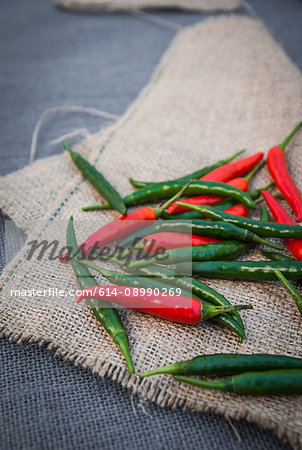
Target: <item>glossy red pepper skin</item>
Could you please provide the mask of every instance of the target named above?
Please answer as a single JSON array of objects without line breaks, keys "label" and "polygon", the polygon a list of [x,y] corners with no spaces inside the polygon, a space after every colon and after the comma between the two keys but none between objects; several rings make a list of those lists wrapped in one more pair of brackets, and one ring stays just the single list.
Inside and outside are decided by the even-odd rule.
[{"label": "glossy red pepper skin", "polygon": [[236,205],[224,210],[224,212],[230,214],[242,217],[247,217],[249,216],[249,212],[247,208],[243,205],[240,204]]},{"label": "glossy red pepper skin", "polygon": [[215,169],[211,172],[201,178],[201,180],[210,181],[216,181],[225,182],[230,180],[234,178],[240,177],[248,173],[254,166],[260,162],[264,155],[264,152],[259,152],[247,157],[234,162],[229,163],[225,165]]},{"label": "glossy red pepper skin", "polygon": [[[142,207],[135,211],[124,215],[105,225],[97,231],[88,237],[84,243],[80,247],[82,255],[85,256],[92,247],[97,248],[109,244],[114,241],[121,239],[134,232],[151,225],[157,218],[156,213],[151,207]],[[68,255],[66,252],[60,259],[61,263],[68,260]]]},{"label": "glossy red pepper skin", "polygon": [[[187,198],[184,200],[186,203],[198,205],[206,205],[211,206],[221,202],[225,200],[225,197],[214,195],[201,195],[196,197]],[[234,178],[226,183],[244,191],[248,191],[249,187],[249,183],[244,178],[240,177],[238,178]],[[176,202],[172,203],[166,211],[170,214],[174,214],[186,211],[188,211],[188,208],[182,207],[178,205]]]},{"label": "glossy red pepper skin", "polygon": [[159,290],[158,295],[147,295],[147,293],[138,296],[135,292],[139,291],[139,288],[134,288],[122,286],[95,286],[97,287],[84,290],[78,298],[77,303],[86,298],[93,298],[118,304],[122,306],[146,313],[150,315],[162,318],[174,322],[194,325],[202,321],[202,305],[199,300],[182,296],[165,294]]},{"label": "glossy red pepper skin", "polygon": [[[262,191],[262,194],[276,222],[291,225],[296,225],[292,219],[287,212],[270,192],[266,191]],[[285,239],[284,241],[288,249],[297,259],[302,261],[302,239]]]},{"label": "glossy red pepper skin", "polygon": [[289,172],[286,160],[286,155],[283,149],[279,146],[275,146],[270,149],[267,156],[267,165],[270,173],[276,185],[287,201],[296,215],[296,222],[300,222],[302,219],[302,197],[301,193],[292,178]]}]

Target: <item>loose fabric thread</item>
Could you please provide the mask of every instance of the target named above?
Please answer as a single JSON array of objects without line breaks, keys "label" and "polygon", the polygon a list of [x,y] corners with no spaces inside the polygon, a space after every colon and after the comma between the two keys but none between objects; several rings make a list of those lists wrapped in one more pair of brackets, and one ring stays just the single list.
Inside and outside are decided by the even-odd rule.
[{"label": "loose fabric thread", "polygon": [[[120,116],[113,114],[100,110],[93,108],[88,108],[80,106],[56,106],[58,107],[49,108],[44,110],[37,122],[33,132],[30,150],[30,155],[29,162],[31,165],[35,158],[38,138],[39,132],[46,118],[51,115],[56,113],[61,112],[82,113],[91,115],[96,116],[110,120],[117,120]],[[79,131],[72,133],[72,136],[79,135]],[[61,138],[59,138],[54,141],[56,142]]]}]

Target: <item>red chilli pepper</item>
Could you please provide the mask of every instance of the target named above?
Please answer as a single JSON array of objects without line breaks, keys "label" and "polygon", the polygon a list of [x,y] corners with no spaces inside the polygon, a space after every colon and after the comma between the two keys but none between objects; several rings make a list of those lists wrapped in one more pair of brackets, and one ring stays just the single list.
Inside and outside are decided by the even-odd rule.
[{"label": "red chilli pepper", "polygon": [[[126,214],[105,225],[87,238],[85,242],[79,246],[79,248],[84,258],[91,248],[95,249],[104,246],[121,239],[143,228],[150,226],[162,213],[166,208],[180,196],[183,194],[191,182],[190,180],[181,190],[181,191],[174,196],[160,208],[143,207],[128,214]],[[60,262],[64,262],[68,260],[68,253],[64,253],[60,259]]]},{"label": "red chilli pepper", "polygon": [[223,313],[245,309],[251,309],[252,305],[235,305],[222,307],[211,305],[196,299],[177,295],[176,290],[174,294],[150,289],[143,289],[121,286],[95,286],[95,287],[84,289],[77,299],[77,303],[86,298],[99,300],[117,304],[129,308],[146,313],[150,315],[162,318],[166,320],[179,323],[195,325],[210,318]]},{"label": "red chilli pepper", "polygon": [[292,178],[289,172],[286,160],[286,155],[284,149],[294,135],[302,126],[302,122],[299,122],[294,129],[281,145],[273,147],[269,150],[267,157],[267,163],[269,171],[276,185],[279,189],[296,215],[296,222],[300,222],[302,219],[302,195]]},{"label": "red chilli pepper", "polygon": [[223,211],[226,213],[242,217],[247,217],[249,216],[249,212],[246,206],[239,204],[237,205],[235,205]]},{"label": "red chilli pepper", "polygon": [[[270,192],[266,191],[262,191],[262,194],[276,222],[291,225],[296,225],[292,219],[287,212]],[[284,241],[288,249],[298,260],[302,260],[302,239],[285,239]]]},{"label": "red chilli pepper", "polygon": [[246,157],[234,162],[225,165],[215,169],[211,172],[201,178],[201,180],[210,181],[216,181],[225,182],[230,180],[234,178],[240,177],[244,175],[250,171],[254,166],[260,162],[264,155],[264,152],[258,152],[253,155]]},{"label": "red chilli pepper", "polygon": [[[201,195],[185,199],[186,203],[197,205],[206,205],[211,206],[221,202],[221,201],[225,200],[225,197],[214,195]],[[244,178],[235,178],[231,180],[226,183],[239,189],[243,191],[248,191],[249,187],[248,181]],[[178,205],[175,201],[174,203],[170,205],[167,211],[170,214],[180,213],[181,212],[188,211],[189,209]]]}]

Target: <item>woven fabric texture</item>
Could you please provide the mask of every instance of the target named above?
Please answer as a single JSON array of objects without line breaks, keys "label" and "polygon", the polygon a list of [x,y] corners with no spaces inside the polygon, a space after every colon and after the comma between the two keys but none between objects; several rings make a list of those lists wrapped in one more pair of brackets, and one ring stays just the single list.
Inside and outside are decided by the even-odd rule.
[{"label": "woven fabric texture", "polygon": [[[300,100],[302,91],[301,75],[258,22],[250,19],[230,17],[208,21],[180,32],[162,60],[151,81],[125,115],[117,124],[104,132],[92,136],[77,148],[88,156],[121,192],[130,192],[127,176],[139,174],[141,178],[158,180],[185,173],[228,155],[245,146],[249,153],[268,149],[271,145],[280,142],[301,116],[302,108]],[[243,417],[273,431],[280,437],[286,438],[294,445],[301,445],[302,401],[296,397],[251,397],[196,390],[192,387],[181,385],[164,376],[146,380],[128,375],[121,355],[86,308],[74,308],[74,299],[66,298],[63,304],[51,298],[25,300],[9,297],[10,289],[55,286],[62,289],[75,288],[76,284],[70,267],[54,261],[26,261],[26,246],[6,268],[2,277],[3,288],[0,307],[2,334],[17,340],[45,341],[61,355],[92,370],[102,376],[107,375],[141,395],[161,405],[180,406],[197,410],[213,410],[235,418]],[[204,353],[227,352],[266,352],[299,356],[301,352],[301,319],[290,298],[276,283],[241,283],[211,280],[210,284],[235,303],[253,302],[254,312],[242,314],[247,330],[247,342],[241,345],[231,333],[208,324],[194,327],[175,325],[130,311],[123,311],[122,316],[129,335],[132,354],[138,372]],[[82,205],[100,202],[100,198],[74,169],[65,156],[53,157],[54,170],[65,171],[65,179],[71,180],[59,192],[51,193],[43,201],[42,186],[49,161],[38,162],[20,172],[16,179],[12,174],[1,179],[1,208],[30,234],[29,239],[64,239],[68,217],[73,213],[79,242],[99,226],[118,216],[113,212],[84,214],[79,211]],[[301,189],[301,159],[299,148],[302,138],[298,136],[291,145],[289,160],[291,170]],[[268,181],[267,172],[262,170],[255,179],[255,185],[260,186]],[[33,224],[32,216],[35,211],[34,199],[37,194],[41,205],[40,212]],[[22,210],[12,206],[19,193],[24,192]],[[41,181],[33,188],[29,181],[32,177]],[[43,213],[43,204],[49,205],[47,214]]]},{"label": "woven fabric texture", "polygon": [[229,11],[237,9],[240,4],[239,0],[174,0],[106,0],[56,0],[56,4],[61,7],[74,10],[130,10],[150,8],[176,9],[176,8],[180,9],[198,11]]}]

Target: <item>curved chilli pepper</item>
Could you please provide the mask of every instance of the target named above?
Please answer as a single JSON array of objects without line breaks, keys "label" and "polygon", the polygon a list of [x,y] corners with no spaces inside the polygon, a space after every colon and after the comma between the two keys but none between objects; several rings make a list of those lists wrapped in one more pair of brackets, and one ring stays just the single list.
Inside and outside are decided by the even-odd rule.
[{"label": "curved chilli pepper", "polygon": [[126,206],[123,201],[120,195],[117,191],[106,179],[101,173],[78,153],[73,151],[64,140],[63,142],[64,146],[68,151],[74,163],[83,175],[102,196],[116,209],[122,214],[126,214]]},{"label": "curved chilli pepper", "polygon": [[143,237],[152,233],[168,231],[169,232],[175,232],[187,234],[216,237],[224,239],[228,239],[244,241],[250,241],[266,245],[279,250],[283,248],[258,236],[250,230],[240,228],[230,223],[221,221],[195,220],[190,222],[186,221],[161,221],[147,228],[127,237],[118,244],[122,247],[124,247],[132,243],[140,237]]},{"label": "curved chilli pepper", "polygon": [[296,280],[302,279],[302,262],[298,261],[281,262],[273,261],[212,261],[210,262],[197,262],[177,264],[173,267],[176,274],[189,274],[198,275],[209,278],[221,279],[238,280],[271,281],[276,280],[275,270],[278,269],[287,279]]},{"label": "curved chilli pepper", "polygon": [[192,359],[175,363],[167,366],[146,372],[140,375],[141,378],[160,374],[183,375],[201,375],[206,376],[213,375],[218,376],[235,374],[250,371],[260,371],[284,369],[302,369],[302,358],[296,358],[282,355],[264,354],[213,354],[198,356]]},{"label": "curved chilli pepper", "polygon": [[[112,337],[114,342],[121,350],[125,358],[128,369],[131,374],[134,373],[134,368],[129,348],[129,344],[128,337],[125,331],[120,317],[117,311],[113,308],[108,307],[108,304],[105,305],[90,298],[87,301],[95,317],[102,325],[108,334]],[[79,285],[81,289],[92,288],[90,287],[95,286],[96,280],[92,277],[87,269],[77,262],[76,258],[71,258],[71,265],[76,276]],[[78,252],[78,248],[74,231],[73,222],[73,218],[71,217],[68,224],[67,231],[67,246],[72,249],[72,253],[76,254]]]},{"label": "curved chilli pepper", "polygon": [[[184,200],[186,203],[198,205],[214,205],[223,201],[226,197],[214,195],[201,195],[196,197],[187,198]],[[236,178],[227,182],[228,185],[233,186],[243,191],[248,191],[249,187],[249,183],[243,178]],[[170,214],[180,213],[188,210],[188,208],[182,207],[173,202],[166,211]]]},{"label": "curved chilli pepper", "polygon": [[221,160],[210,166],[201,169],[191,173],[179,178],[172,180],[167,180],[160,182],[151,182],[139,181],[132,179],[134,178],[129,178],[130,183],[135,187],[140,188],[152,185],[153,184],[157,184],[161,183],[164,184],[178,182],[186,182],[193,179],[198,179],[212,171],[217,168],[225,165],[232,161],[244,152],[246,150],[240,150],[225,160]]},{"label": "curved chilli pepper", "polygon": [[98,299],[102,301],[107,301],[116,303],[122,306],[146,313],[153,316],[159,317],[172,322],[195,325],[217,315],[230,311],[235,311],[248,309],[252,309],[252,305],[236,305],[225,307],[216,307],[212,305],[201,304],[199,300],[182,296],[172,295],[170,294],[166,295],[159,291],[157,296],[155,289],[151,294],[143,293],[138,296],[135,288],[120,286],[118,288],[113,286],[96,286],[93,288],[84,289],[77,299],[77,303],[84,299],[89,298]]},{"label": "curved chilli pepper", "polygon": [[293,259],[283,254],[277,252],[267,251],[263,249],[260,249],[261,253],[270,260],[275,261],[293,261]]},{"label": "curved chilli pepper", "polygon": [[[182,289],[184,289],[216,306],[231,306],[231,303],[222,295],[217,292],[216,291],[200,281],[186,276],[176,276],[172,270],[166,267],[155,265],[149,265],[136,270],[138,274],[158,279],[163,278],[165,282],[170,284],[173,286],[178,286]],[[214,317],[212,320],[228,328],[239,336],[240,340],[247,339],[244,330],[244,325],[238,312],[234,311]]]},{"label": "curved chilli pepper", "polygon": [[178,375],[174,376],[176,380],[190,384],[201,388],[212,389],[227,392],[233,392],[237,394],[267,395],[280,394],[302,394],[302,369],[283,369],[277,370],[253,372],[246,372],[224,379],[217,381],[206,381]]},{"label": "curved chilli pepper", "polygon": [[301,316],[302,314],[302,297],[299,293],[292,285],[284,276],[279,270],[275,270],[275,274],[292,296],[297,306],[300,313]]},{"label": "curved chilli pepper", "polygon": [[270,215],[268,209],[263,205],[261,205],[260,208],[260,221],[265,222],[269,222],[270,220]]},{"label": "curved chilli pepper", "polygon": [[[190,183],[189,181],[177,194],[160,208],[143,207],[137,210],[123,216],[105,225],[87,238],[85,242],[80,247],[81,254],[84,256],[88,253],[91,248],[95,249],[106,245],[123,238],[128,235],[143,228],[150,226],[161,214],[169,204],[175,200],[175,197],[179,197],[186,190]],[[61,263],[68,259],[68,253],[65,253],[60,259]]]},{"label": "curved chilli pepper", "polygon": [[[294,225],[272,222],[262,222],[251,218],[239,217],[235,215],[227,214],[214,208],[206,206],[201,206],[189,205],[193,210],[199,212],[202,217],[205,217],[215,221],[222,221],[226,223],[230,223],[238,227],[250,230],[260,236],[271,237],[275,237],[283,239],[288,238],[296,238],[294,237],[302,238],[302,227]],[[199,222],[195,220],[192,222]]]},{"label": "curved chilli pepper", "polygon": [[[204,181],[196,180],[191,183],[186,192],[188,194],[212,194],[224,197],[229,197],[234,199],[248,207],[248,208],[255,209],[254,201],[249,196],[249,195],[238,188],[225,183],[210,181]],[[176,183],[168,186],[167,188],[156,185],[138,190],[123,198],[127,206],[131,206],[143,202],[161,200],[170,197],[180,190],[184,183]]]},{"label": "curved chilli pepper", "polygon": [[177,248],[165,251],[160,257],[158,256],[147,258],[143,255],[137,260],[129,265],[129,269],[132,270],[147,265],[156,263],[166,265],[174,264],[179,262],[192,261],[201,261],[224,260],[233,259],[244,253],[251,248],[251,246],[240,241],[232,240],[227,240],[219,243],[207,244],[202,246]]},{"label": "curved chilli pepper", "polygon": [[162,232],[148,235],[144,239],[146,253],[149,249],[149,255],[153,256],[156,251],[160,248],[164,248],[166,250],[185,247],[192,246],[199,246],[214,243],[220,242],[222,239],[213,238],[205,236],[189,235],[184,234],[180,233],[176,233]]},{"label": "curved chilli pepper", "polygon": [[[95,270],[108,279],[111,283],[128,286],[165,290],[167,292],[172,288],[179,286],[183,295],[190,298],[192,297],[206,304],[204,298],[208,299],[208,303],[217,306],[232,306],[228,300],[217,292],[202,283],[195,280],[196,286],[192,286],[191,278],[187,277],[182,277],[183,282],[174,283],[170,277],[174,273],[166,268],[162,268],[158,266],[149,266],[149,270],[141,270],[145,276],[138,276],[128,275],[103,268],[85,260],[79,260],[80,264]],[[242,321],[236,310],[232,312],[226,313],[213,317],[211,321],[227,328],[236,333],[241,341],[246,338]],[[202,294],[202,298],[197,295],[197,292]],[[154,276],[160,274],[162,276]]]},{"label": "curved chilli pepper", "polygon": [[[189,195],[210,194],[233,198],[239,202],[252,209],[256,209],[256,206],[254,202],[248,194],[236,188],[225,183],[209,181],[193,180],[191,184],[187,189],[186,193]],[[134,206],[146,202],[163,200],[171,197],[177,193],[185,184],[185,182],[174,182],[165,184],[163,183],[153,184],[144,188],[139,189],[124,197],[123,200],[126,206]],[[84,211],[96,209],[104,210],[111,209],[111,205],[109,204],[103,205],[95,205],[82,208]]]},{"label": "curved chilli pepper", "polygon": [[[279,223],[291,225],[295,225],[295,223],[286,211],[281,205],[270,193],[266,191],[262,191],[262,194],[270,210],[274,217],[275,221]],[[288,249],[297,259],[302,260],[302,239],[285,239],[284,241]]]},{"label": "curved chilli pepper", "polygon": [[285,148],[295,134],[302,126],[302,122],[299,122],[294,129],[281,145],[273,147],[268,151],[267,158],[267,165],[270,173],[276,185],[287,201],[296,215],[296,222],[300,222],[302,219],[302,195],[292,178],[289,172],[286,160]]},{"label": "curved chilli pepper", "polygon": [[203,177],[202,179],[205,181],[220,181],[224,182],[234,178],[240,177],[244,175],[249,172],[252,168],[260,162],[264,155],[262,151],[241,159],[235,162],[230,163],[221,167],[217,168]]}]

